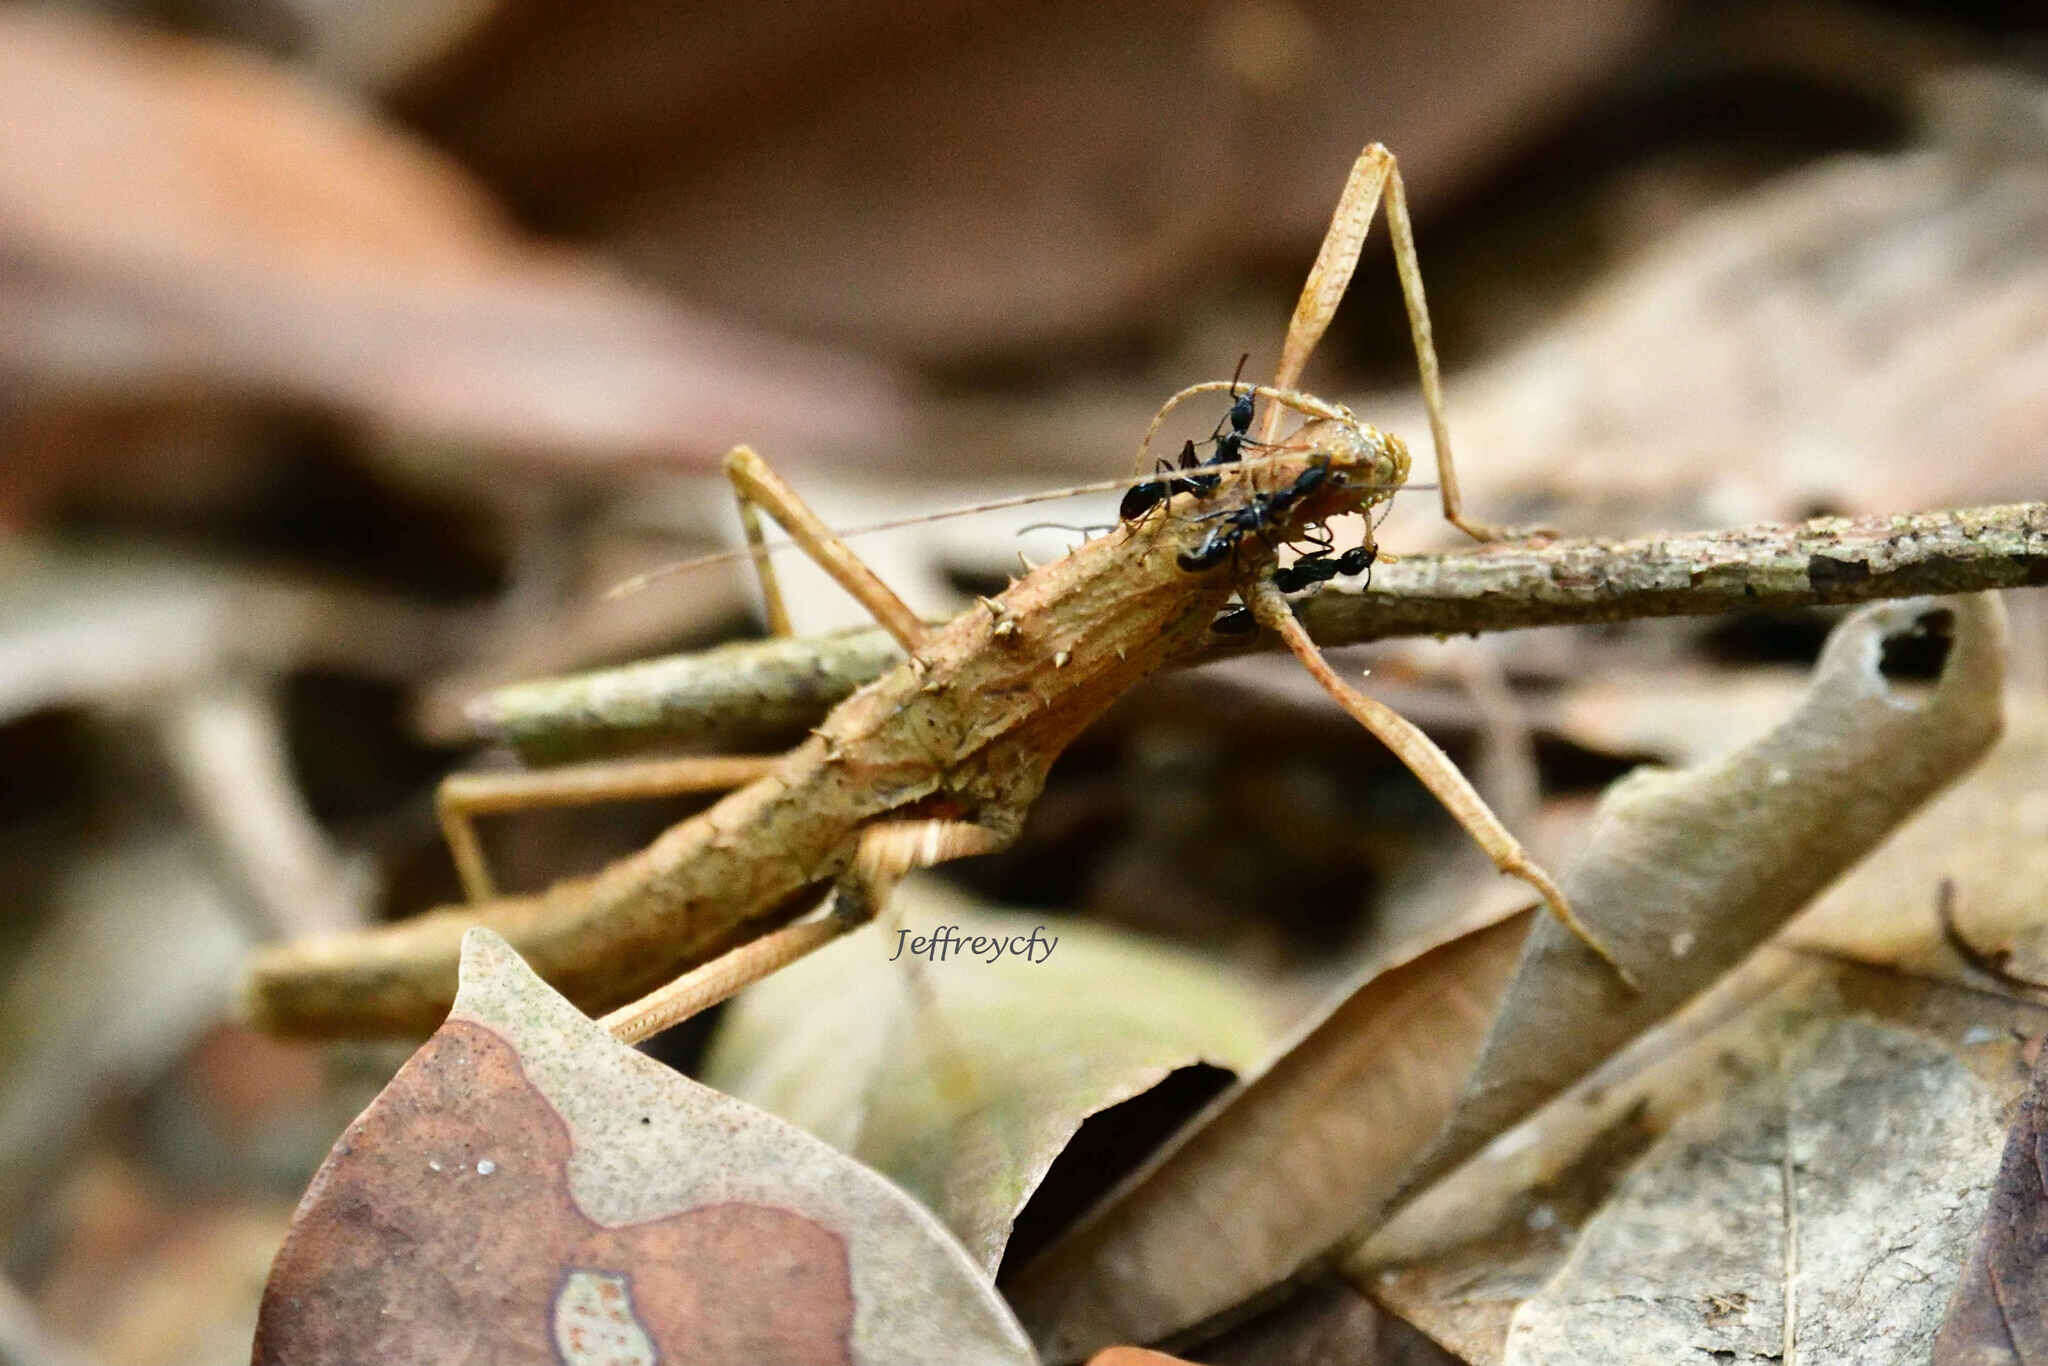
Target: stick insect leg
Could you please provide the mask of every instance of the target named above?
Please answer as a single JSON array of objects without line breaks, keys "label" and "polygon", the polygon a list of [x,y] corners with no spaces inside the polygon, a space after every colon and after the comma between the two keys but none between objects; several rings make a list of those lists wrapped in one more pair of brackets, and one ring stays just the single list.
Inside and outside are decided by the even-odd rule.
[{"label": "stick insect leg", "polygon": [[874,918],[905,873],[949,860],[993,852],[1009,844],[1009,837],[987,827],[965,822],[934,820],[903,820],[880,823],[863,831],[851,866],[837,883],[831,913],[772,932],[699,967],[645,997],[605,1016],[598,1022],[623,1042],[634,1042],[675,1025]]},{"label": "stick insect leg", "polygon": [[706,756],[598,762],[531,771],[455,774],[443,780],[437,793],[437,815],[467,897],[474,903],[496,895],[475,829],[474,818],[485,814],[733,789],[755,781],[781,762],[781,756]]},{"label": "stick insect leg", "polygon": [[[1503,539],[1503,530],[1465,517],[1445,418],[1439,367],[1403,183],[1393,154],[1376,142],[1364,149],[1354,165],[1316,261],[1305,284],[1290,325],[1274,385],[1293,389],[1347,289],[1383,191],[1394,258],[1408,317],[1437,462],[1444,515],[1454,525],[1479,541]],[[1270,440],[1279,414],[1269,409],[1262,422],[1260,439]]]},{"label": "stick insect leg", "polygon": [[750,447],[738,446],[727,453],[724,467],[735,488],[742,521],[763,590],[771,634],[784,637],[792,633],[779,587],[771,567],[756,509],[764,510],[788,532],[791,538],[885,627],[909,653],[915,654],[929,635],[924,622],[892,591],[806,506],[795,492]]},{"label": "stick insect leg", "polygon": [[1556,884],[1510,834],[1448,757],[1424,733],[1388,706],[1357,691],[1338,677],[1269,579],[1259,578],[1247,585],[1243,594],[1257,619],[1280,636],[1314,677],[1351,715],[1395,753],[1504,873],[1521,879],[1535,889],[1555,917],[1601,959],[1633,990],[1639,989],[1635,978],[1594,931],[1579,919]]}]

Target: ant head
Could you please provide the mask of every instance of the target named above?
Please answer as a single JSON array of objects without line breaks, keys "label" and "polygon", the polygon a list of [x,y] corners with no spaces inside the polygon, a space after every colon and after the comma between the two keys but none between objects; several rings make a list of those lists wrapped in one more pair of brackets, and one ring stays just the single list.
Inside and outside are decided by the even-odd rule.
[{"label": "ant head", "polygon": [[1233,401],[1226,420],[1233,432],[1241,436],[1248,431],[1254,414],[1257,396],[1255,387],[1239,391],[1239,380],[1249,353],[1244,353],[1241,357],[1231,383],[1230,391]]}]

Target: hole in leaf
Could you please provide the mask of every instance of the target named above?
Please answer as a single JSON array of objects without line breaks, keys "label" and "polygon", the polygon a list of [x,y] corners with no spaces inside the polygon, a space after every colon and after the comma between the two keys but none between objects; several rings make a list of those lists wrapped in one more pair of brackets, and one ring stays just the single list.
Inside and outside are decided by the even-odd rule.
[{"label": "hole in leaf", "polygon": [[1919,615],[1908,629],[1887,635],[1882,642],[1879,672],[1894,684],[1930,684],[1939,679],[1953,644],[1955,622],[1953,613],[1947,609],[1935,609]]}]

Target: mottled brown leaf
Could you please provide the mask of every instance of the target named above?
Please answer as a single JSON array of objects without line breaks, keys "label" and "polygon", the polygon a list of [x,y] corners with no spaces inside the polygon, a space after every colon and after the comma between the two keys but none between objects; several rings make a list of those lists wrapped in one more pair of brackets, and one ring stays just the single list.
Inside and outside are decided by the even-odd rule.
[{"label": "mottled brown leaf", "polygon": [[1014,1322],[936,1222],[884,1181],[783,1123],[682,1078],[614,1041],[545,985],[495,936],[476,930],[465,943],[462,990],[453,1015],[344,1135],[305,1195],[266,1291],[254,1358],[257,1363],[535,1362],[846,1363],[865,1360],[1030,1360]]}]

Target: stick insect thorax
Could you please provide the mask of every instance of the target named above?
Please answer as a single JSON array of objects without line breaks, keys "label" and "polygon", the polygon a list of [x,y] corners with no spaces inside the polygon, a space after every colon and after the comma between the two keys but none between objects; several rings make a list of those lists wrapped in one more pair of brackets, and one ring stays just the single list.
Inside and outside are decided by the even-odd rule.
[{"label": "stick insect thorax", "polygon": [[[1234,466],[1205,465],[1202,472],[1220,480],[1215,490],[1178,493],[1165,504],[1165,516],[1158,522],[1189,542],[1182,553],[1182,566],[1194,573],[1216,567],[1227,559],[1241,579],[1267,570],[1279,546],[1300,539],[1306,531],[1340,515],[1369,512],[1404,487],[1412,461],[1406,443],[1359,420],[1349,409],[1296,390],[1258,386],[1250,392],[1311,419],[1286,438],[1263,447],[1261,460]],[[1239,392],[1231,382],[1208,381],[1185,388],[1162,405],[1139,445],[1139,468],[1165,418],[1186,399],[1220,391]]]}]

